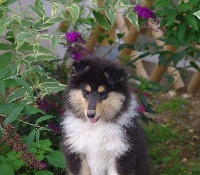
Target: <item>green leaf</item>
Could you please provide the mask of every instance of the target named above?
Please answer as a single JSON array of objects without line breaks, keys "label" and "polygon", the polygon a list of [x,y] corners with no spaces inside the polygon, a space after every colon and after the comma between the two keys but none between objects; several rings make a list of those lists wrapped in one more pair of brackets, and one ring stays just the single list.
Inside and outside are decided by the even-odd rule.
[{"label": "green leaf", "polygon": [[39,171],[34,174],[35,175],[53,175],[55,174],[51,172],[46,170],[41,170],[43,171]]},{"label": "green leaf", "polygon": [[38,129],[36,129],[36,142],[38,143],[40,139],[40,130]]},{"label": "green leaf", "polygon": [[44,18],[44,13],[38,8],[34,6],[30,5],[29,6],[34,13],[41,19],[43,20]]},{"label": "green leaf", "polygon": [[118,48],[118,51],[120,51],[126,48],[128,48],[132,50],[136,50],[135,49],[134,45],[130,44],[120,44]]},{"label": "green leaf", "polygon": [[[33,45],[31,45],[28,43],[22,43],[24,44],[20,46],[19,51],[28,52],[32,52],[33,50]],[[42,46],[39,46],[39,52],[44,53],[53,53],[51,51],[46,48]],[[49,39],[52,37],[47,38]]]},{"label": "green leaf", "polygon": [[46,157],[49,163],[55,167],[61,168],[65,168],[66,166],[65,160],[63,154],[59,151],[55,151],[50,153],[46,156]]},{"label": "green leaf", "polygon": [[172,157],[168,156],[163,158],[163,163],[166,163],[172,160]]},{"label": "green leaf", "polygon": [[52,118],[56,118],[54,116],[50,115],[45,115],[47,116],[43,116],[39,118],[36,120],[36,124],[41,123],[43,121],[48,120]]},{"label": "green leaf", "polygon": [[78,6],[76,4],[72,4],[69,6],[65,8],[70,12],[70,13],[73,19],[73,21],[77,21],[79,17],[80,10]]},{"label": "green leaf", "polygon": [[53,25],[55,24],[53,23],[44,23],[39,26],[34,29],[38,30],[45,30],[52,26]]},{"label": "green leaf", "polygon": [[45,10],[42,2],[40,1],[42,0],[36,0],[34,6],[41,10],[43,14],[45,14]]},{"label": "green leaf", "polygon": [[0,43],[0,50],[10,50],[12,48],[10,44]]},{"label": "green leaf", "polygon": [[21,86],[25,88],[32,98],[34,102],[34,98],[33,93],[29,85],[26,81],[19,77],[15,77],[15,79]]},{"label": "green leaf", "polygon": [[64,18],[62,17],[54,17],[49,19],[45,22],[48,23],[55,23],[64,21]]},{"label": "green leaf", "polygon": [[25,105],[24,110],[21,112],[24,114],[30,114],[28,115],[33,114],[41,113],[45,114],[45,112],[36,107],[35,107],[31,105]]},{"label": "green leaf", "polygon": [[26,138],[25,141],[28,148],[30,148],[30,147],[32,144],[35,138],[35,131],[36,133],[35,127]]},{"label": "green leaf", "polygon": [[10,68],[6,67],[7,68],[0,69],[0,79],[4,78],[9,72],[10,70]]},{"label": "green leaf", "polygon": [[176,67],[176,66],[181,59],[183,59],[186,54],[187,51],[183,50],[183,51],[177,53],[173,53],[170,58],[170,60],[171,58],[173,62],[175,67]]},{"label": "green leaf", "polygon": [[190,65],[198,71],[200,72],[200,68],[194,61],[190,61]]},{"label": "green leaf", "polygon": [[19,98],[20,98],[24,97],[27,92],[27,91],[24,87],[20,87],[22,88],[19,88],[14,91],[7,97],[6,102],[7,103],[9,103]]},{"label": "green leaf", "polygon": [[13,169],[10,165],[6,164],[2,164],[1,166],[0,164],[0,175],[14,175],[14,170]]},{"label": "green leaf", "polygon": [[136,30],[139,30],[138,17],[135,13],[131,12],[130,11],[127,15],[127,17],[132,24],[138,29]]},{"label": "green leaf", "polygon": [[146,96],[143,94],[141,94],[140,97],[139,97],[142,103],[143,104],[145,105],[143,106],[148,106],[148,104]]},{"label": "green leaf", "polygon": [[19,41],[28,42],[28,43],[33,40],[34,36],[35,35],[33,35],[28,32],[23,31],[17,35],[16,38],[16,42],[21,42]]},{"label": "green leaf", "polygon": [[16,120],[18,116],[21,112],[23,110],[24,106],[19,106],[16,108],[5,118],[4,123],[5,124],[11,123],[15,120]]},{"label": "green leaf", "polygon": [[5,80],[6,87],[9,87],[19,85],[16,81],[15,79],[11,78]]},{"label": "green leaf", "polygon": [[10,69],[11,69],[10,72],[11,70],[11,75],[15,75],[17,70],[18,65],[16,64],[18,63],[14,63],[14,65],[13,63]]},{"label": "green leaf", "polygon": [[0,92],[4,97],[5,95],[5,82],[2,80],[0,80]]},{"label": "green leaf", "polygon": [[125,5],[130,5],[130,0],[121,0],[122,4]]},{"label": "green leaf", "polygon": [[163,63],[164,65],[164,63],[166,59],[166,54],[165,53],[161,53],[160,52],[158,65],[161,66]]},{"label": "green leaf", "polygon": [[44,139],[46,140],[40,140],[39,143],[42,149],[43,147],[44,150],[49,149],[52,144],[52,142],[48,139]]},{"label": "green leaf", "polygon": [[43,82],[45,83],[41,83],[40,86],[41,87],[43,88],[41,89],[45,89],[40,93],[53,93],[65,90],[66,86],[62,84],[53,82]]},{"label": "green leaf", "polygon": [[20,103],[25,105],[33,103],[33,99],[29,96],[25,97],[20,100]]},{"label": "green leaf", "polygon": [[192,13],[195,15],[200,19],[200,11],[196,11],[198,12]]},{"label": "green leaf", "polygon": [[0,35],[3,34],[4,30],[5,32],[6,27],[4,25],[4,20],[2,19],[0,19]]},{"label": "green leaf", "polygon": [[178,30],[177,34],[180,41],[183,39],[184,39],[186,32],[187,26],[185,22],[183,22],[179,24]]},{"label": "green leaf", "polygon": [[4,54],[0,55],[0,61],[1,65],[0,63],[0,69],[3,68],[4,68],[10,65],[12,58],[12,52],[5,52],[7,53],[2,53]]},{"label": "green leaf", "polygon": [[168,16],[167,21],[167,25],[170,26],[174,24],[174,21],[176,17],[177,13],[176,11],[174,11],[170,12],[170,14]]},{"label": "green leaf", "polygon": [[8,27],[7,26],[14,20],[10,17],[6,18],[4,22],[4,26]]},{"label": "green leaf", "polygon": [[12,111],[16,108],[21,108],[25,106],[19,103],[10,103],[8,104],[1,104],[0,107],[0,114],[8,114],[12,113]]},{"label": "green leaf", "polygon": [[110,30],[111,28],[111,27],[107,19],[101,12],[93,10],[93,14],[96,20],[99,24],[100,26],[107,30]]},{"label": "green leaf", "polygon": [[108,18],[108,19],[110,23],[111,29],[114,24],[115,20],[115,9],[113,8],[108,8],[110,9],[106,9],[105,13],[107,18]]},{"label": "green leaf", "polygon": [[193,28],[195,29],[193,30],[199,31],[198,23],[196,18],[192,15],[187,15],[186,17],[185,15],[185,20],[187,24]]},{"label": "green leaf", "polygon": [[5,158],[4,156],[3,159],[1,157],[1,164],[7,164],[11,166],[14,170],[15,171],[19,170],[21,167],[25,165],[23,161],[20,159],[19,158],[17,153],[13,151],[11,151],[7,153]]},{"label": "green leaf", "polygon": [[13,20],[15,20],[20,24],[21,24],[21,20],[20,15],[19,17],[16,13],[13,17]]},{"label": "green leaf", "polygon": [[42,61],[55,59],[56,58],[52,55],[43,53],[38,53],[36,57],[35,58],[34,54],[30,54],[25,56],[23,59],[24,59],[31,62],[32,61]]},{"label": "green leaf", "polygon": [[51,42],[52,50],[53,52],[55,48],[59,42],[60,42],[61,38],[60,36],[52,36],[51,38]]},{"label": "green leaf", "polygon": [[178,7],[180,11],[180,12],[184,12],[190,10],[192,10],[192,5],[191,7],[188,3],[182,2],[181,3]]},{"label": "green leaf", "polygon": [[174,76],[172,75],[168,75],[167,78],[168,83],[172,84],[174,81]]}]

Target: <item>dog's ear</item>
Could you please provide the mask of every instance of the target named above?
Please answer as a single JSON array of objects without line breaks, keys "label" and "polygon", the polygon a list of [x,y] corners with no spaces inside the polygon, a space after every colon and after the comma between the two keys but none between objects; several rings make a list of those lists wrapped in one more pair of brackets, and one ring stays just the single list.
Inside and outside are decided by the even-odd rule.
[{"label": "dog's ear", "polygon": [[72,67],[71,75],[74,76],[81,76],[88,72],[90,68],[90,60],[86,59],[81,59],[83,60],[75,61],[73,62]]},{"label": "dog's ear", "polygon": [[118,84],[123,83],[127,77],[126,70],[123,68],[110,67],[108,68],[104,71],[104,75],[108,83],[113,87]]}]

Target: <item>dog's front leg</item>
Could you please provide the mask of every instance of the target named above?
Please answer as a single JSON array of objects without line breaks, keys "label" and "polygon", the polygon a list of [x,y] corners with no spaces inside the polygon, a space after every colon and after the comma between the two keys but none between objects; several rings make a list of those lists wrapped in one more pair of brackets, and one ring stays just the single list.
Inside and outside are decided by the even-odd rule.
[{"label": "dog's front leg", "polygon": [[119,175],[119,174],[117,170],[117,166],[116,161],[114,161],[109,168],[107,172],[108,175]]},{"label": "dog's front leg", "polygon": [[90,170],[87,162],[86,157],[87,156],[83,155],[81,157],[81,175],[90,175]]}]

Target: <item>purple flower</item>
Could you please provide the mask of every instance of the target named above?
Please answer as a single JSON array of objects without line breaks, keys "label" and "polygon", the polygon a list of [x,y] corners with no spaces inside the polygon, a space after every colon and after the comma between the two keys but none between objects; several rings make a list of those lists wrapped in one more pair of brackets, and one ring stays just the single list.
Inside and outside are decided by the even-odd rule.
[{"label": "purple flower", "polygon": [[60,128],[55,124],[51,121],[50,122],[48,125],[48,128],[55,133],[54,134],[54,135],[58,134],[60,132]]},{"label": "purple flower", "polygon": [[65,37],[66,35],[66,40],[71,43],[79,43],[84,44],[87,42],[82,38],[81,34],[77,33],[79,32],[72,31],[70,34],[70,32],[66,32]]},{"label": "purple flower", "polygon": [[44,99],[38,98],[36,102],[37,105],[39,109],[44,110],[42,111],[47,112],[49,110],[50,106],[50,105],[47,99],[43,98]]},{"label": "purple flower", "polygon": [[75,60],[79,60],[82,56],[82,53],[80,52],[76,52],[78,53],[74,53],[70,56]]},{"label": "purple flower", "polygon": [[142,18],[142,17],[147,19],[151,18],[155,16],[153,11],[150,10],[146,7],[142,7],[138,5],[137,4],[134,8],[135,12],[136,10],[138,14],[138,18]]},{"label": "purple flower", "polygon": [[136,112],[143,113],[145,112],[145,107],[143,105],[139,105],[136,110],[138,111]]},{"label": "purple flower", "polygon": [[40,164],[42,168],[45,168],[46,166],[46,164],[44,163],[42,163]]},{"label": "purple flower", "polygon": [[86,49],[88,48],[83,47],[83,44],[87,43],[86,42],[78,32],[72,31],[74,32],[67,32],[65,36],[66,36],[67,44],[66,43],[67,51],[68,55],[71,56],[72,59],[77,60],[81,59],[83,56],[89,54],[88,50]]}]

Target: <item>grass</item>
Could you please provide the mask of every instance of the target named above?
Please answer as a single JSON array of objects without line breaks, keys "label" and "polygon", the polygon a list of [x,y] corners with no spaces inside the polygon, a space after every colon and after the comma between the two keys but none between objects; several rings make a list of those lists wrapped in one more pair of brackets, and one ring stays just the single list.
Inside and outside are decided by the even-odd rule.
[{"label": "grass", "polygon": [[168,110],[172,113],[174,113],[181,112],[183,109],[185,104],[186,105],[188,104],[188,100],[186,99],[175,98],[173,99],[172,100],[168,102],[164,102],[157,105],[156,107],[156,111],[159,113],[161,113]]},{"label": "grass", "polygon": [[[182,113],[187,113],[186,105],[189,104],[189,100],[185,99],[178,98],[174,98],[169,101],[163,101],[155,105],[155,108],[158,113],[158,116],[163,117],[169,117],[170,119],[163,126],[161,123],[151,122],[144,126],[144,131],[146,132],[149,139],[149,144],[150,146],[149,153],[151,157],[152,171],[152,175],[200,175],[200,148],[199,148],[191,143],[192,133],[186,132],[181,132],[177,128],[177,124],[175,124],[174,120],[179,119],[180,121]],[[173,115],[176,114],[176,117]]]}]

